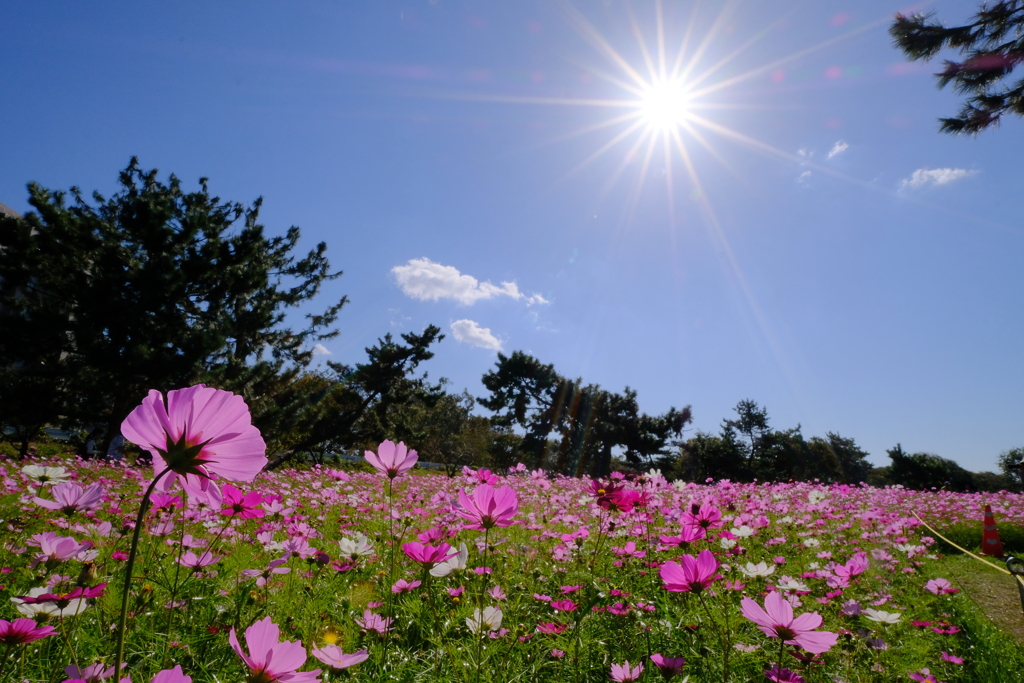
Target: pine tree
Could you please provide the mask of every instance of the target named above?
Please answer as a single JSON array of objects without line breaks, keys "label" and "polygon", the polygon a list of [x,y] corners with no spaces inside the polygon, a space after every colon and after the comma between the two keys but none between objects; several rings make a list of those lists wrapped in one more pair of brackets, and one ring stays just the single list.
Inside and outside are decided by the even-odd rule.
[{"label": "pine tree", "polygon": [[1012,71],[1024,60],[1024,0],[1003,0],[990,5],[983,5],[971,22],[961,26],[945,27],[930,15],[916,14],[908,16],[898,13],[889,31],[897,46],[912,60],[930,60],[944,47],[958,50],[963,59],[959,61],[945,61],[943,70],[936,74],[939,88],[952,84],[953,89],[967,99],[955,118],[939,118],[942,132],[957,134],[976,134],[999,123],[1004,114],[1024,115],[1024,78],[1008,86],[1006,82]]}]

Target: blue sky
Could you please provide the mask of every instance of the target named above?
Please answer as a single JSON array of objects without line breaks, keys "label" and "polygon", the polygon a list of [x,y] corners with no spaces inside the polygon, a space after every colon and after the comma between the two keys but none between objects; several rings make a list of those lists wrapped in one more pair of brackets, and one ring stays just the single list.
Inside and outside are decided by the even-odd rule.
[{"label": "blue sky", "polygon": [[656,3],[428,0],[352,2],[5,3],[0,10],[5,39],[0,45],[0,202],[25,212],[27,182],[110,193],[131,155],[192,187],[205,175],[218,196],[245,202],[264,196],[263,220],[271,234],[300,225],[306,248],[325,240],[332,263],[346,274],[325,289],[318,308],[347,293],[340,337],[325,345],[334,360],[356,363],[377,337],[438,324],[448,334],[425,369],[478,396],[497,349],[527,351],[561,372],[616,391],[631,385],[648,413],[692,403],[696,428],[714,432],[739,399],[752,398],[768,408],[772,426],[853,437],[881,465],[892,445],[949,457],[972,469],[993,469],[999,452],[1024,445],[1020,255],[1024,250],[1019,208],[1024,122],[1014,118],[975,139],[940,135],[935,120],[958,110],[956,94],[934,88],[938,64],[908,64],[885,33],[895,11],[933,10],[949,24],[967,20],[974,4],[806,1],[663,2],[660,25],[669,75],[688,34],[676,80],[644,92],[661,74]]}]

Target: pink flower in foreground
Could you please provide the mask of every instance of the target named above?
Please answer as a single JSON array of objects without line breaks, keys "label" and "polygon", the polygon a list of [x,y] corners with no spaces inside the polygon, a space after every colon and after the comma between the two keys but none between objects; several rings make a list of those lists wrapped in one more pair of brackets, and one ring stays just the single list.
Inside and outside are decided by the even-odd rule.
[{"label": "pink flower in foreground", "polygon": [[413,560],[422,564],[429,568],[458,554],[459,552],[446,543],[442,543],[438,546],[434,546],[417,542],[409,542],[401,546],[404,553]]},{"label": "pink flower in foreground", "polygon": [[634,667],[631,667],[627,659],[623,664],[612,664],[610,673],[612,681],[621,682],[638,680],[644,669],[643,664],[638,664]]},{"label": "pink flower in foreground", "polygon": [[300,672],[296,670],[306,662],[306,651],[300,641],[287,641],[279,642],[280,632],[269,616],[245,629],[245,637],[249,653],[243,651],[237,638],[235,628],[230,629],[229,643],[253,674],[247,679],[252,683],[319,683],[319,669],[309,672]]},{"label": "pink flower in foreground", "polygon": [[686,660],[685,658],[665,657],[659,653],[650,656],[650,660],[653,662],[665,679],[668,679],[681,672]]},{"label": "pink flower in foreground", "polygon": [[222,516],[238,516],[244,519],[250,519],[264,517],[266,512],[258,507],[264,502],[264,497],[256,492],[244,493],[228,483],[222,490],[222,503],[225,507],[221,511]]},{"label": "pink flower in foreground", "polygon": [[455,510],[459,515],[470,522],[465,528],[483,531],[495,527],[507,527],[514,523],[512,518],[518,513],[518,499],[516,493],[510,486],[506,485],[496,488],[485,484],[481,484],[475,488],[471,497],[465,493],[465,489],[460,489],[458,496],[458,506]]},{"label": "pink flower in foreground", "polygon": [[335,645],[326,645],[322,648],[313,647],[312,655],[320,661],[335,670],[341,670],[355,665],[367,660],[369,656],[367,650],[360,650],[354,653],[349,654],[345,654],[339,646]]},{"label": "pink flower in foreground", "polygon": [[183,674],[181,667],[177,664],[173,669],[160,671],[152,679],[151,683],[192,683],[191,677]]},{"label": "pink flower in foreground", "polygon": [[682,527],[681,533],[677,536],[672,536],[664,535],[660,536],[660,542],[665,545],[676,546],[680,546],[705,538],[706,534],[703,527],[696,525],[687,524]]},{"label": "pink flower in foreground", "polygon": [[370,465],[389,478],[393,479],[411,469],[419,459],[415,450],[409,450],[402,441],[397,446],[391,440],[385,440],[379,445],[377,455],[370,451],[364,451],[364,457]]},{"label": "pink flower in foreground", "polygon": [[964,663],[964,659],[958,656],[952,655],[944,651],[941,654],[941,659],[946,662],[958,665],[962,665]]},{"label": "pink flower in foreground", "polygon": [[717,578],[716,574],[719,564],[710,551],[705,549],[700,552],[696,558],[687,554],[682,557],[682,565],[672,561],[666,562],[659,570],[665,589],[672,592],[690,592],[699,593],[710,586]]},{"label": "pink flower in foreground", "polygon": [[759,629],[768,636],[782,638],[785,644],[798,646],[812,653],[822,653],[828,651],[836,642],[838,637],[836,633],[813,631],[822,625],[824,619],[816,612],[806,613],[794,618],[792,605],[780,593],[773,591],[766,596],[763,608],[750,598],[744,597],[741,602],[743,616],[757,624]]},{"label": "pink flower in foreground", "polygon": [[[127,439],[151,453],[155,473],[168,468],[180,478],[203,491],[208,490],[213,474],[234,481],[252,481],[268,462],[265,453],[266,447],[258,429],[251,424],[251,416],[243,398],[230,392],[210,388],[200,384],[189,388],[169,391],[165,402],[160,392],[153,389],[122,423],[121,430]],[[167,476],[158,485],[161,490],[169,490],[176,478]]]},{"label": "pink flower in foreground", "polygon": [[0,620],[0,643],[8,646],[30,643],[48,636],[54,634],[56,630],[51,626],[37,626],[35,620],[24,618],[20,618],[12,621]]},{"label": "pink flower in foreground", "polygon": [[928,668],[924,668],[917,672],[911,672],[908,674],[911,679],[924,683],[943,683],[936,678],[930,671]]},{"label": "pink flower in foreground", "polygon": [[54,500],[50,501],[39,497],[34,497],[32,501],[42,507],[69,515],[79,510],[89,510],[97,507],[101,502],[104,490],[101,484],[96,483],[85,489],[74,483],[64,482],[53,486],[51,490]]}]

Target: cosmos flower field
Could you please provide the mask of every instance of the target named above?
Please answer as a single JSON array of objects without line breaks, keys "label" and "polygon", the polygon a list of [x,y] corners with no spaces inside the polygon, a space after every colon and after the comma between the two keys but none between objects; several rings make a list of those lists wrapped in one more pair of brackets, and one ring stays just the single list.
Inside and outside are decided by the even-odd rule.
[{"label": "cosmos flower field", "polygon": [[[1024,498],[1015,494],[958,494],[801,483],[757,484],[667,482],[656,473],[596,481],[565,478],[519,466],[506,474],[469,470],[454,478],[414,470],[415,453],[403,444],[382,443],[361,468],[281,470],[256,474],[217,472],[212,459],[182,467],[168,439],[160,466],[172,470],[165,486],[152,486],[155,468],[61,458],[0,464],[0,517],[3,521],[0,681],[113,681],[124,604],[122,679],[143,683],[370,681],[921,681],[1019,680],[1020,650],[1007,651],[970,600],[946,574],[940,546],[912,513],[938,528],[979,519],[984,504],[992,504],[1002,525],[1024,524]],[[152,488],[139,531],[127,601],[123,592],[141,501]]]}]

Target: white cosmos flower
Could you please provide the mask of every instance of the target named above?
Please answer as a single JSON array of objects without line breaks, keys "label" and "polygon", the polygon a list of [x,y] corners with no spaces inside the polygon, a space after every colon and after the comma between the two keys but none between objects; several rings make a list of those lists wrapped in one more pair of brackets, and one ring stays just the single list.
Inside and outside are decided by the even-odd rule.
[{"label": "white cosmos flower", "polygon": [[750,578],[765,577],[769,576],[774,573],[775,567],[762,561],[756,564],[748,562],[745,566],[740,567],[741,572],[746,576]]},{"label": "white cosmos flower", "polygon": [[63,467],[48,467],[32,465],[28,465],[22,468],[22,473],[29,478],[37,482],[41,485],[61,483],[67,479],[70,475]]},{"label": "white cosmos flower", "polygon": [[871,608],[864,608],[861,613],[864,616],[869,620],[885,624],[894,624],[900,621],[902,615],[898,613],[892,613]]},{"label": "white cosmos flower", "polygon": [[806,548],[815,548],[820,546],[820,542],[818,539],[811,537],[813,538],[808,538],[804,539],[803,544]]},{"label": "white cosmos flower", "polygon": [[[29,618],[35,618],[40,615],[63,618],[77,615],[84,611],[88,605],[86,600],[79,598],[71,599],[63,609],[51,602],[34,604],[26,604],[20,598],[12,597],[11,601],[15,606],[19,613]],[[27,597],[35,597],[52,592],[48,587],[35,587],[28,592]]]},{"label": "white cosmos flower", "polygon": [[808,495],[808,500],[810,504],[814,505],[826,499],[829,496],[824,491],[818,490],[812,490]]},{"label": "white cosmos flower", "polygon": [[755,533],[754,529],[746,525],[742,525],[731,529],[731,533],[739,538],[747,538],[753,536]]},{"label": "white cosmos flower", "polygon": [[492,631],[499,629],[502,621],[503,613],[498,607],[489,606],[482,611],[478,608],[474,611],[474,615],[465,619],[467,627],[475,634],[480,632],[481,628],[485,626]]},{"label": "white cosmos flower", "polygon": [[468,561],[468,549],[464,542],[460,542],[458,554],[434,566],[429,572],[432,576],[439,577],[443,577],[448,575],[455,571],[461,571],[466,568]]},{"label": "white cosmos flower", "polygon": [[338,541],[341,555],[347,558],[354,560],[361,556],[369,555],[373,553],[373,548],[365,535],[357,532],[353,537],[344,537]]},{"label": "white cosmos flower", "polygon": [[784,590],[804,592],[809,592],[809,587],[804,583],[795,579],[789,578],[787,580],[777,584],[777,588],[780,588]]},{"label": "white cosmos flower", "polygon": [[730,549],[737,545],[737,541],[733,539],[725,538],[721,538],[719,542],[721,547],[726,550]]}]

